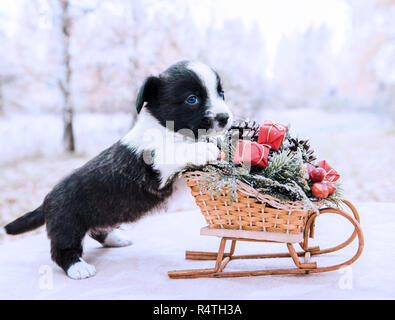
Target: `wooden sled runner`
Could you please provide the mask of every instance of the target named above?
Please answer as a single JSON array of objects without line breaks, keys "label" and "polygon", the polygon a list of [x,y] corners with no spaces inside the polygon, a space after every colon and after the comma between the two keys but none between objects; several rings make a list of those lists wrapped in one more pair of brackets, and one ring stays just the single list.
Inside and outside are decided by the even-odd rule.
[{"label": "wooden sled runner", "polygon": [[[344,205],[350,209],[351,214],[339,209],[329,208],[320,208],[320,214],[334,214],[342,217],[354,226],[354,231],[348,239],[337,246],[326,249],[318,247],[309,247],[309,239],[314,237],[315,222],[318,215],[317,212],[299,211],[289,206],[285,209],[277,209],[273,210],[272,206],[266,207],[267,203],[278,206],[269,199],[263,199],[257,194],[252,194],[250,190],[241,183],[238,203],[227,207],[225,199],[215,200],[208,195],[201,192],[197,184],[199,173],[194,172],[186,175],[188,185],[192,188],[192,193],[205,216],[209,226],[201,229],[201,235],[217,236],[221,238],[218,252],[186,251],[186,259],[195,260],[215,260],[215,267],[207,269],[181,270],[168,272],[169,277],[173,279],[211,277],[217,278],[290,274],[306,274],[332,271],[349,266],[359,258],[363,250],[364,244],[364,239],[357,210],[349,201],[343,200]],[[291,258],[296,267],[285,269],[272,269],[230,272],[224,270],[230,261],[238,259],[264,259],[266,258]],[[284,243],[289,252],[281,253],[235,255],[237,241]],[[358,247],[355,255],[345,262],[329,266],[319,266],[317,262],[312,261],[311,257],[341,250],[352,243],[358,237]],[[230,251],[225,253],[225,249],[227,241],[231,242]],[[300,245],[301,251],[296,251],[294,244]],[[222,200],[226,205],[219,204]],[[291,216],[296,212],[296,218]]]}]

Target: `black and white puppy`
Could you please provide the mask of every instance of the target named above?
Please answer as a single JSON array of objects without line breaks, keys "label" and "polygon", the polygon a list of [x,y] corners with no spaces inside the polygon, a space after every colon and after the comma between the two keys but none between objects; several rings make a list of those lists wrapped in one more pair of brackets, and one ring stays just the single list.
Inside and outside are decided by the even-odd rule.
[{"label": "black and white puppy", "polygon": [[219,150],[215,144],[199,140],[198,137],[218,133],[230,126],[232,116],[228,107],[224,101],[224,94],[218,74],[208,66],[198,62],[182,61],[171,66],[158,76],[148,77],[139,91],[136,104],[139,115],[133,129],[123,138],[62,180],[45,198],[41,206],[10,223],[4,228],[8,234],[18,234],[29,231],[46,224],[48,236],[51,242],[51,257],[72,279],[81,279],[93,276],[96,272],[95,267],[86,263],[82,258],[82,240],[87,233],[105,246],[119,246],[130,245],[129,241],[122,237],[116,226],[120,224],[135,221],[147,213],[161,206],[171,196],[173,189],[173,175],[189,164],[202,165],[218,158]]}]

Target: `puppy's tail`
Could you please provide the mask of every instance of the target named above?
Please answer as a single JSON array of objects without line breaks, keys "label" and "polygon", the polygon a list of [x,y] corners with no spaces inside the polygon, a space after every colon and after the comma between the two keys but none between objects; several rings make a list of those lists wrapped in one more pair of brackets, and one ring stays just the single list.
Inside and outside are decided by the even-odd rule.
[{"label": "puppy's tail", "polygon": [[4,228],[7,234],[14,235],[19,234],[33,230],[43,225],[45,221],[44,217],[41,206],[36,209],[35,211],[29,212],[10,223],[5,226]]}]

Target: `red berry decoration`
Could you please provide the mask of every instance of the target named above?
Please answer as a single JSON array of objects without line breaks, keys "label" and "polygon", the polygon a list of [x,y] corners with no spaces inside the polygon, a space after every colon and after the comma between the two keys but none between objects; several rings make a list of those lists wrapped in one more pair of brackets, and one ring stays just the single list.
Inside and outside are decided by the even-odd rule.
[{"label": "red berry decoration", "polygon": [[336,189],[336,187],[334,183],[329,181],[324,181],[324,182],[326,185],[328,189],[329,195],[331,195],[335,193]]},{"label": "red berry decoration", "polygon": [[324,180],[326,173],[325,169],[321,168],[314,168],[310,173],[310,180],[313,182],[320,182]]},{"label": "red berry decoration", "polygon": [[326,183],[318,182],[317,182],[313,184],[312,190],[312,194],[317,198],[327,198],[329,194],[329,191]]},{"label": "red berry decoration", "polygon": [[309,178],[311,173],[316,167],[310,163],[306,163],[306,169],[309,176]]}]

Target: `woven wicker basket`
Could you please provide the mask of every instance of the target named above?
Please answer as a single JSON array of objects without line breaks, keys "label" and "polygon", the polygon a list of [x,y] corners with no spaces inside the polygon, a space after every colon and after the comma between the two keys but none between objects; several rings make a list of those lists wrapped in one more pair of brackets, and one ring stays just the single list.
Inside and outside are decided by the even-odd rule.
[{"label": "woven wicker basket", "polygon": [[284,202],[266,194],[260,193],[243,182],[238,181],[238,199],[231,204],[225,193],[218,197],[210,196],[209,192],[203,192],[198,184],[204,181],[205,177],[213,174],[199,171],[185,172],[184,177],[198,206],[199,206],[209,228],[217,228],[284,233],[299,234],[304,231],[306,222],[308,218],[314,211],[311,209],[306,209],[304,203],[300,201],[292,202]]}]

